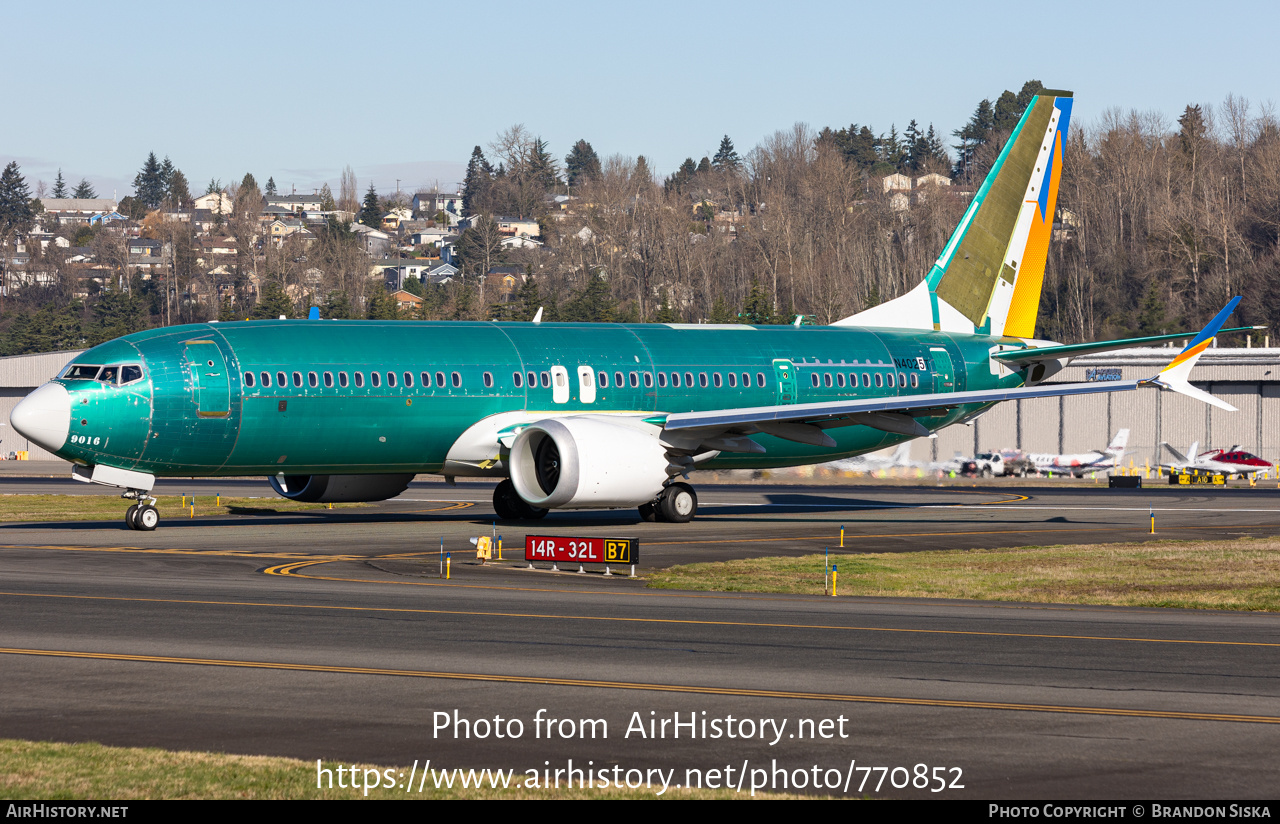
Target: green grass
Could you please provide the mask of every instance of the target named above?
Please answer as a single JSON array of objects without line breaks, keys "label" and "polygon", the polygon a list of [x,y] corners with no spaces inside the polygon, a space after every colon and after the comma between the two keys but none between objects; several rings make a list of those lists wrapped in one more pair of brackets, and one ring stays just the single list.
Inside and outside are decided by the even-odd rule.
[{"label": "green grass", "polygon": [[[1164,542],[868,554],[830,555],[830,561],[839,567],[837,595],[939,598],[1236,610],[1280,611],[1280,538],[1220,541]],[[824,595],[823,555],[786,558],[764,558],[678,566],[647,575],[651,588]]]},{"label": "green grass", "polygon": [[[0,739],[0,797],[13,800],[32,799],[43,801],[90,799],[120,801],[153,799],[357,799],[366,797],[363,789],[337,788],[337,766],[356,767],[362,784],[365,770],[376,770],[382,784],[387,767],[324,760],[323,767],[334,772],[334,787],[317,788],[317,762],[286,758],[169,751],[149,748],[108,747],[95,743],[68,744]],[[407,792],[402,788],[369,790],[368,799],[654,799],[654,789],[525,789],[523,770],[517,767],[509,789],[470,789],[436,789],[429,778],[423,792]],[[660,797],[684,799],[748,799],[751,795],[727,790],[672,790]],[[398,783],[401,769],[406,782],[412,769],[407,765],[392,773]],[[683,770],[677,770],[672,783],[683,780]],[[770,793],[769,798],[797,797]]]},{"label": "green grass", "polygon": [[[0,522],[33,521],[104,520],[122,520],[130,502],[113,495],[38,495],[0,494]],[[187,497],[185,508],[181,496],[159,496],[155,502],[162,520],[192,517],[190,505],[194,502],[194,517],[234,514],[267,514],[329,509],[329,504],[296,502],[281,498],[221,497],[220,504],[216,496]],[[360,507],[364,504],[333,504],[334,508]]]}]

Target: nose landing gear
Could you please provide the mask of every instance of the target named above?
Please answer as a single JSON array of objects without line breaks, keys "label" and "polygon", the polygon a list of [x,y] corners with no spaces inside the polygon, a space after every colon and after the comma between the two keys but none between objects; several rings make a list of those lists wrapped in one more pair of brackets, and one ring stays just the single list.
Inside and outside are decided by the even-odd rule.
[{"label": "nose landing gear", "polygon": [[146,493],[136,490],[128,490],[121,496],[127,499],[132,498],[139,501],[128,508],[125,515],[125,521],[130,529],[141,531],[154,531],[158,525],[159,519],[158,509],[154,506],[156,499],[151,497],[144,497]]}]

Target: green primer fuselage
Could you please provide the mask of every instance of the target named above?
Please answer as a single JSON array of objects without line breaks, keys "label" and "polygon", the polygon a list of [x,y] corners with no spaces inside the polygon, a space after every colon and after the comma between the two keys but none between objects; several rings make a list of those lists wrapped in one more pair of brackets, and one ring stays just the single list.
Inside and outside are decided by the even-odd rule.
[{"label": "green primer fuselage", "polygon": [[[662,414],[1020,386],[1022,373],[997,375],[989,356],[993,346],[1021,341],[950,333],[846,327],[734,326],[445,322],[306,321],[293,320],[189,325],[136,333],[93,348],[75,360],[84,364],[143,363],[145,379],[122,387],[62,378],[73,403],[70,434],[59,456],[84,464],[101,464],[160,475],[441,473],[451,446],[473,425],[499,413],[524,413],[529,421],[580,414],[627,414],[661,422]],[[752,436],[766,453],[723,453],[698,468],[764,468],[820,462],[880,449],[908,438],[857,425],[828,429],[836,448],[811,446],[760,434]],[[579,367],[607,374],[608,386],[597,385],[591,403],[582,399]],[[567,399],[557,403],[554,387],[543,387],[542,374],[559,365],[567,372]],[[971,404],[919,422],[933,431],[981,408]],[[477,468],[473,474],[506,474],[500,465]],[[862,373],[873,375],[871,387],[862,386]],[[278,386],[277,373],[285,373],[287,386]],[[445,386],[436,386],[435,374],[443,373]],[[365,385],[354,386],[357,371]]]}]

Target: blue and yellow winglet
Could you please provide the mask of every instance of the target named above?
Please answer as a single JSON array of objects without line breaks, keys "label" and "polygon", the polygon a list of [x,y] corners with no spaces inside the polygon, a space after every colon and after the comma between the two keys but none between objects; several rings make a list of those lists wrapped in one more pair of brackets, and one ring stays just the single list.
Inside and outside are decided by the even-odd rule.
[{"label": "blue and yellow winglet", "polygon": [[1237,411],[1235,407],[1191,385],[1188,380],[1190,371],[1241,301],[1241,297],[1237,296],[1229,302],[1161,372],[1151,378],[1141,381],[1140,384],[1151,385],[1180,393],[1228,411]]}]

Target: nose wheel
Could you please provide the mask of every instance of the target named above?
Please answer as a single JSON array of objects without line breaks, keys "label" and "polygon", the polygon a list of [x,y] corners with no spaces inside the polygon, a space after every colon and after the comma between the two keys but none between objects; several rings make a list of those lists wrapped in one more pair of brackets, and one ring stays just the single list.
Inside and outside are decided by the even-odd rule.
[{"label": "nose wheel", "polygon": [[158,509],[154,506],[155,499],[153,498],[131,505],[127,510],[125,516],[125,522],[130,529],[141,531],[154,531],[158,525],[159,519]]}]

